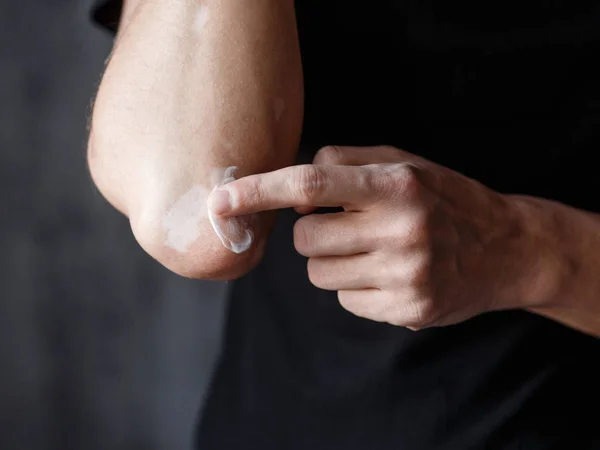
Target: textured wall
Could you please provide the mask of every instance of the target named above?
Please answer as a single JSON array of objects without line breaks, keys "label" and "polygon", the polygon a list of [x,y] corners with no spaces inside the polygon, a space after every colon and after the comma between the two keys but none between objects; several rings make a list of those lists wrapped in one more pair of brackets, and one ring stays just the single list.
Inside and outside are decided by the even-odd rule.
[{"label": "textured wall", "polygon": [[109,207],[92,186],[85,163],[86,120],[89,104],[110,47],[110,36],[88,22],[88,2],[81,0],[0,0],[0,450],[187,449],[218,343],[223,312],[223,285],[185,280],[171,274],[147,257],[135,244],[125,219]]}]

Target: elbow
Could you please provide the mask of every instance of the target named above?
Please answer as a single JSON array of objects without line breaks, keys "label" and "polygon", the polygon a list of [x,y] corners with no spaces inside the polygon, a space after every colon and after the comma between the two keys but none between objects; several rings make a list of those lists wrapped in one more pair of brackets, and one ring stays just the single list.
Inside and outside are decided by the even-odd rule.
[{"label": "elbow", "polygon": [[236,253],[225,247],[211,223],[206,202],[212,186],[213,167],[219,165],[210,148],[194,151],[207,157],[188,158],[186,149],[184,155],[176,158],[171,147],[159,148],[156,143],[164,141],[129,131],[132,127],[125,127],[126,120],[117,121],[114,114],[107,114],[97,104],[88,145],[88,165],[92,180],[104,198],[115,208],[128,217],[133,234],[137,242],[144,251],[168,270],[187,278],[222,281],[237,279],[251,270],[261,260],[264,250],[270,215],[266,216],[252,226],[253,241],[245,252]]},{"label": "elbow", "polygon": [[130,175],[123,165],[111,160],[110,153],[112,146],[107,146],[102,135],[92,132],[88,144],[88,167],[93,182],[103,197],[116,209],[128,217],[133,235],[140,247],[157,262],[170,271],[186,278],[221,281],[234,280],[244,275],[260,262],[264,251],[266,236],[263,219],[252,227],[252,242],[246,251],[237,254],[224,246],[208,217],[206,201],[209,191],[195,180],[187,180],[182,183],[179,177],[167,177],[173,181],[156,178],[145,180]]},{"label": "elbow", "polygon": [[148,210],[140,214],[134,214],[130,219],[131,228],[136,240],[145,252],[168,270],[186,278],[205,280],[228,281],[236,279],[246,274],[260,262],[265,249],[265,238],[255,229],[253,240],[249,248],[241,253],[236,253],[224,246],[209,220],[205,217],[178,219],[171,208],[153,208],[155,212]]}]

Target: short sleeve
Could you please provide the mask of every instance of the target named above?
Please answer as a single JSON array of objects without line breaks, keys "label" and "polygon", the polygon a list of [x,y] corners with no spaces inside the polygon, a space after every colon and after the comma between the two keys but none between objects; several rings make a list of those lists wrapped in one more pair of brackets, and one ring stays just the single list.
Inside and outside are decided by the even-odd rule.
[{"label": "short sleeve", "polygon": [[117,31],[122,9],[123,0],[96,0],[92,6],[91,17],[92,21],[97,24],[114,33]]}]

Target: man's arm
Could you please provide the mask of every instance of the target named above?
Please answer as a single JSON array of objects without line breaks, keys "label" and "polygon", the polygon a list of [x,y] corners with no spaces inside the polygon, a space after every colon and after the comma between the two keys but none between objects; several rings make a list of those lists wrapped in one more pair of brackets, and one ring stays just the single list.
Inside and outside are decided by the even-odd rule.
[{"label": "man's arm", "polygon": [[135,238],[148,253],[172,271],[191,278],[232,279],[249,270],[260,258],[271,217],[262,217],[253,226],[254,241],[249,251],[237,254],[225,248],[211,225],[206,208],[206,197],[228,167],[237,166],[239,176],[276,169],[293,163],[301,131],[303,108],[303,85],[293,0],[132,0],[125,2],[119,31],[94,106],[88,152],[90,170],[95,183],[108,201],[129,218]]}]

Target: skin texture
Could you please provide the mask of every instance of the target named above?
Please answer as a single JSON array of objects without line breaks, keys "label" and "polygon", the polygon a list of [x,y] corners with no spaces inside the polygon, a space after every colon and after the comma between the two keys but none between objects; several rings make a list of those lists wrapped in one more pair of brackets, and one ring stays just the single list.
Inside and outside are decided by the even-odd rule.
[{"label": "skin texture", "polygon": [[223,280],[237,278],[259,261],[272,220],[272,214],[265,214],[243,222],[252,224],[253,243],[248,251],[237,254],[224,247],[211,225],[206,207],[206,198],[215,185],[214,172],[237,166],[236,177],[272,170],[290,165],[295,159],[302,125],[303,107],[303,82],[293,0],[184,0],[173,2],[158,0],[126,2],[121,26],[94,105],[88,155],[90,170],[96,185],[111,204],[129,218],[134,235],[143,249],[169,269],[186,277]]},{"label": "skin texture", "polygon": [[[293,206],[309,214],[296,222],[293,238],[297,251],[308,258],[308,276],[314,285],[323,289],[337,291],[341,305],[358,316],[413,329],[450,325],[486,312],[510,309],[523,309],[540,314],[589,334],[600,336],[600,286],[598,272],[600,265],[600,217],[546,200],[529,197],[502,195],[454,171],[392,147],[359,148],[345,147],[326,147],[318,153],[313,164],[292,167],[239,179],[217,190],[209,198],[209,206],[215,214],[226,218]],[[344,212],[329,214],[310,214],[315,207],[344,207]]]}]

